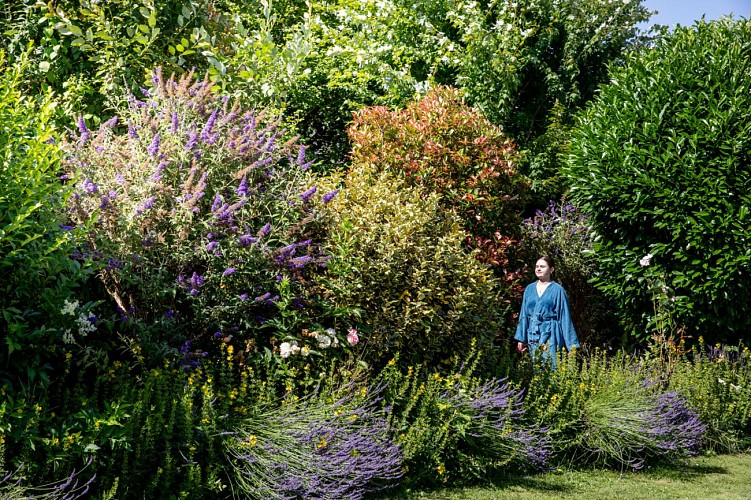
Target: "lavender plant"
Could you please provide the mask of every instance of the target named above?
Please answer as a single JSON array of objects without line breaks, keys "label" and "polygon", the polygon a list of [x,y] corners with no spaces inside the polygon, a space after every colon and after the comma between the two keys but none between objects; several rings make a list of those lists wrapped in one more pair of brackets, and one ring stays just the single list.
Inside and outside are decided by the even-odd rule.
[{"label": "lavender plant", "polygon": [[[81,470],[73,470],[67,478],[47,485],[28,485],[26,480],[24,467],[22,466],[11,472],[0,471],[0,495],[6,499],[21,498],[31,500],[70,500],[86,497],[92,484],[96,479],[96,474],[85,479],[81,477]],[[89,459],[84,468],[88,467],[93,459]]]},{"label": "lavender plant", "polygon": [[514,465],[524,468],[546,469],[553,444],[545,428],[535,424],[527,424],[522,403],[522,392],[506,380],[497,379],[483,380],[474,374],[481,356],[474,345],[466,358],[447,373],[430,372],[426,367],[407,367],[406,373],[400,369],[396,359],[388,364],[379,376],[387,385],[385,396],[386,403],[393,408],[390,420],[404,453],[406,467],[409,472],[406,480],[414,486],[452,481],[459,482],[481,477]]},{"label": "lavender plant", "polygon": [[612,357],[600,350],[595,351],[581,363],[572,355],[562,355],[556,370],[537,372],[530,382],[525,402],[528,415],[549,428],[555,444],[555,461],[570,460],[575,463],[593,464],[608,467],[637,469],[656,461],[673,461],[695,454],[699,451],[706,428],[684,398],[675,391],[665,391],[651,364],[640,358],[619,353]]},{"label": "lavender plant", "polygon": [[233,484],[244,497],[264,499],[295,498],[345,499],[360,499],[367,493],[394,486],[402,474],[402,453],[392,440],[387,418],[380,405],[379,388],[369,391],[364,387],[360,389],[350,382],[332,393],[325,391],[303,399],[290,398],[279,406],[262,408],[238,424],[233,431],[226,433],[224,448]]},{"label": "lavender plant", "polygon": [[751,365],[751,352],[748,347],[742,346],[705,345],[701,337],[700,343],[694,346],[674,364],[667,384],[669,389],[680,393],[698,413],[701,420],[707,428],[703,446],[710,450],[720,452],[736,452],[747,448],[751,443]]},{"label": "lavender plant", "polygon": [[304,148],[285,138],[278,121],[267,115],[241,109],[238,104],[213,92],[209,80],[195,80],[191,74],[167,79],[157,70],[142,100],[130,95],[128,108],[106,122],[95,132],[88,129],[82,117],[77,120],[78,131],[65,141],[67,178],[76,186],[70,201],[71,224],[87,228],[87,243],[80,253],[100,262],[99,279],[125,318],[154,323],[160,318],[173,318],[168,330],[152,341],[172,343],[173,349],[183,341],[170,336],[182,326],[191,328],[185,335],[203,342],[218,331],[241,340],[268,340],[275,332],[263,325],[278,313],[279,283],[288,279],[302,308],[309,304],[305,294],[305,278],[319,266],[325,266],[327,258],[318,248],[322,220],[316,207],[329,201],[336,194],[319,192],[309,172]]}]

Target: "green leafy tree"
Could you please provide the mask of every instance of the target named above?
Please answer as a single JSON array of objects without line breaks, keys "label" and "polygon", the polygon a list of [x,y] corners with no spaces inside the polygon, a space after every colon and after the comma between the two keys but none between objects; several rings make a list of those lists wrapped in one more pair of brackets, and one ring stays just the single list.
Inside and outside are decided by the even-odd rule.
[{"label": "green leafy tree", "polygon": [[747,91],[751,85],[751,25],[748,20],[725,20],[678,29],[650,50],[629,56],[622,68],[614,68],[611,83],[602,87],[595,102],[582,114],[574,131],[566,171],[572,186],[571,199],[586,212],[599,236],[596,242],[601,271],[597,283],[620,313],[625,327],[639,339],[662,325],[713,341],[741,339],[751,327],[751,294],[747,285],[751,255],[748,224],[751,204],[751,94]]},{"label": "green leafy tree", "polygon": [[57,122],[65,121],[72,114],[86,113],[89,118],[97,118],[102,110],[113,103],[107,101],[122,95],[121,86],[136,91],[150,71],[159,66],[174,72],[196,69],[218,75],[225,69],[216,53],[232,51],[233,16],[218,9],[214,0],[68,0],[47,3],[22,0],[4,7],[7,15],[0,39],[7,47],[11,61],[22,55],[30,43],[33,47],[26,70],[25,90],[31,94],[44,90],[53,90],[64,105],[58,113]]}]

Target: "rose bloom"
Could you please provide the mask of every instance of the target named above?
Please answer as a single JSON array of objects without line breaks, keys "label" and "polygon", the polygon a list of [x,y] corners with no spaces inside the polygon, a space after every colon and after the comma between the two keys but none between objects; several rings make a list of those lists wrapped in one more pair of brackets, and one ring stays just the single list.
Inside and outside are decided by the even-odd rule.
[{"label": "rose bloom", "polygon": [[350,345],[354,346],[354,345],[358,344],[359,340],[358,333],[357,335],[357,330],[353,328],[348,329],[347,341],[348,341]]},{"label": "rose bloom", "polygon": [[290,343],[288,342],[283,342],[279,347],[280,357],[285,358],[289,357],[292,351],[292,347]]}]

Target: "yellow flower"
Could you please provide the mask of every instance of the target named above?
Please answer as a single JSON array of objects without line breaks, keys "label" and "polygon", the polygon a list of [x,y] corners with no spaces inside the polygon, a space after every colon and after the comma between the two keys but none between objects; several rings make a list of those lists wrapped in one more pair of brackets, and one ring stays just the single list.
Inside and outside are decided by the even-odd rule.
[{"label": "yellow flower", "polygon": [[231,345],[230,344],[227,348],[227,352],[230,354],[233,354],[234,350],[234,347]]},{"label": "yellow flower", "polygon": [[248,437],[247,444],[247,445],[251,447],[255,447],[257,444],[257,436],[255,435],[251,435]]},{"label": "yellow flower", "polygon": [[445,467],[443,464],[439,464],[436,469],[439,474],[439,475],[443,475],[445,472]]},{"label": "yellow flower", "polygon": [[396,362],[395,358],[393,358],[388,362],[388,366],[394,366]]},{"label": "yellow flower", "polygon": [[72,353],[70,352],[66,352],[66,356],[65,354],[66,360],[70,360],[72,357]]},{"label": "yellow flower", "polygon": [[318,449],[325,448],[327,445],[327,441],[324,437],[317,445],[316,448]]}]

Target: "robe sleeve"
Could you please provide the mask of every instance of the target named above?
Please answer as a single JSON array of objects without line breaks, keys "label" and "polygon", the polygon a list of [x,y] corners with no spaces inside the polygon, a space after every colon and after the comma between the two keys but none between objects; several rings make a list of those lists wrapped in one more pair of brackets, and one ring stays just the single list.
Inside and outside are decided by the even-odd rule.
[{"label": "robe sleeve", "polygon": [[528,325],[527,309],[528,297],[527,288],[525,290],[522,303],[521,310],[514,340],[521,341],[519,342],[527,343],[528,339],[527,325]]},{"label": "robe sleeve", "polygon": [[571,317],[567,295],[564,289],[561,287],[558,294],[557,301],[558,301],[557,308],[559,312],[559,325],[562,338],[565,345],[566,349],[570,349],[574,347],[579,348],[580,346],[579,342]]}]

